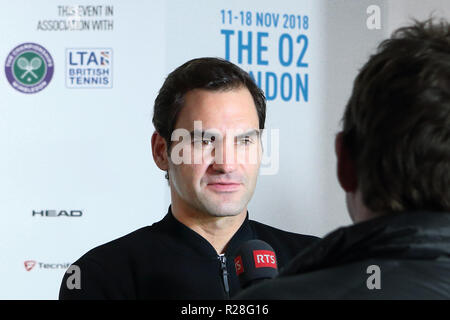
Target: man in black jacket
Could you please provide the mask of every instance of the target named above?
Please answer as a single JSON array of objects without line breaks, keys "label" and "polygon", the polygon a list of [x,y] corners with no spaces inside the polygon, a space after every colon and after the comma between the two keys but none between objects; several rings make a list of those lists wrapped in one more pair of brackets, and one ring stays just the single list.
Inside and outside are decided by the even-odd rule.
[{"label": "man in black jacket", "polygon": [[236,299],[450,299],[450,28],[446,21],[427,20],[396,31],[391,38],[382,42],[377,51],[364,66],[355,80],[353,91],[343,118],[343,131],[336,136],[337,172],[338,180],[345,191],[348,211],[355,225],[338,229],[299,254],[277,278],[253,287],[238,295]]},{"label": "man in black jacket", "polygon": [[166,172],[171,194],[171,205],[164,219],[90,251],[74,263],[63,278],[60,291],[60,299],[225,299],[241,291],[233,262],[237,249],[248,240],[260,239],[272,246],[276,252],[278,265],[282,268],[299,251],[315,241],[315,237],[286,232],[249,220],[247,206],[255,188],[262,155],[261,132],[264,127],[266,110],[265,97],[246,72],[228,61],[214,58],[193,59],[179,67],[168,76],[155,101],[153,123],[156,130],[152,137],[152,149],[154,160],[158,167]]}]

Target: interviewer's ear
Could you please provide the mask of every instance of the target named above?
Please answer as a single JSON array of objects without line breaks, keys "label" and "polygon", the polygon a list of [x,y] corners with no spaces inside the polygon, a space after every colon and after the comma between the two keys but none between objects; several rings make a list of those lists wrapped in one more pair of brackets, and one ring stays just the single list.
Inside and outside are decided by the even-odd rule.
[{"label": "interviewer's ear", "polygon": [[335,151],[337,159],[337,177],[340,184],[343,189],[347,192],[355,192],[358,186],[357,181],[357,173],[355,161],[352,158],[350,152],[348,148],[345,144],[343,138],[343,132],[339,132],[336,136],[335,141]]},{"label": "interviewer's ear", "polygon": [[156,164],[161,170],[166,171],[168,170],[168,161],[167,144],[165,140],[159,133],[155,131],[152,136],[151,140],[152,150],[153,157]]}]

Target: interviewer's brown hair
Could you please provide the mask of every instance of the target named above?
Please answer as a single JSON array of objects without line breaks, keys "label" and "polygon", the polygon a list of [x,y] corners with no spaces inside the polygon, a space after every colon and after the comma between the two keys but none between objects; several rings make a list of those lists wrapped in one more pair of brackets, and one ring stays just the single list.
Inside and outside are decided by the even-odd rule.
[{"label": "interviewer's brown hair", "polygon": [[358,185],[362,193],[365,206],[376,212],[390,212],[428,210],[450,212],[450,30],[448,22],[444,20],[429,19],[423,22],[415,21],[414,25],[396,30],[391,37],[380,44],[377,51],[362,68],[354,83],[353,91],[346,107],[343,119],[343,135],[344,143],[349,149],[357,169]]}]

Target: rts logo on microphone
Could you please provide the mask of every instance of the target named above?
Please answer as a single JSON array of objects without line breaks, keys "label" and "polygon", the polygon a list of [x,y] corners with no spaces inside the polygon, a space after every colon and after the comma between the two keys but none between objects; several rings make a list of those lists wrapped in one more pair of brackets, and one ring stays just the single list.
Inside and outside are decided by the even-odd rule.
[{"label": "rts logo on microphone", "polygon": [[257,268],[268,267],[272,268],[277,269],[277,263],[275,254],[273,251],[265,250],[254,250],[253,252],[253,256],[256,269]]},{"label": "rts logo on microphone", "polygon": [[244,272],[243,261],[242,263],[242,258],[241,256],[237,256],[234,261],[235,265],[236,273],[238,276],[243,272]]}]

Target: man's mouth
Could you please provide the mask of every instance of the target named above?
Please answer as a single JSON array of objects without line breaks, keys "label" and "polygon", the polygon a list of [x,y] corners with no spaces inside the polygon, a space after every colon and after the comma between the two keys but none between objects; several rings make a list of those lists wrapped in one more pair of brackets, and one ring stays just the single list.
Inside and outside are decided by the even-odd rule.
[{"label": "man's mouth", "polygon": [[214,182],[212,183],[208,183],[207,186],[210,190],[211,189],[216,192],[234,192],[240,189],[241,188],[241,184],[236,182]]}]

